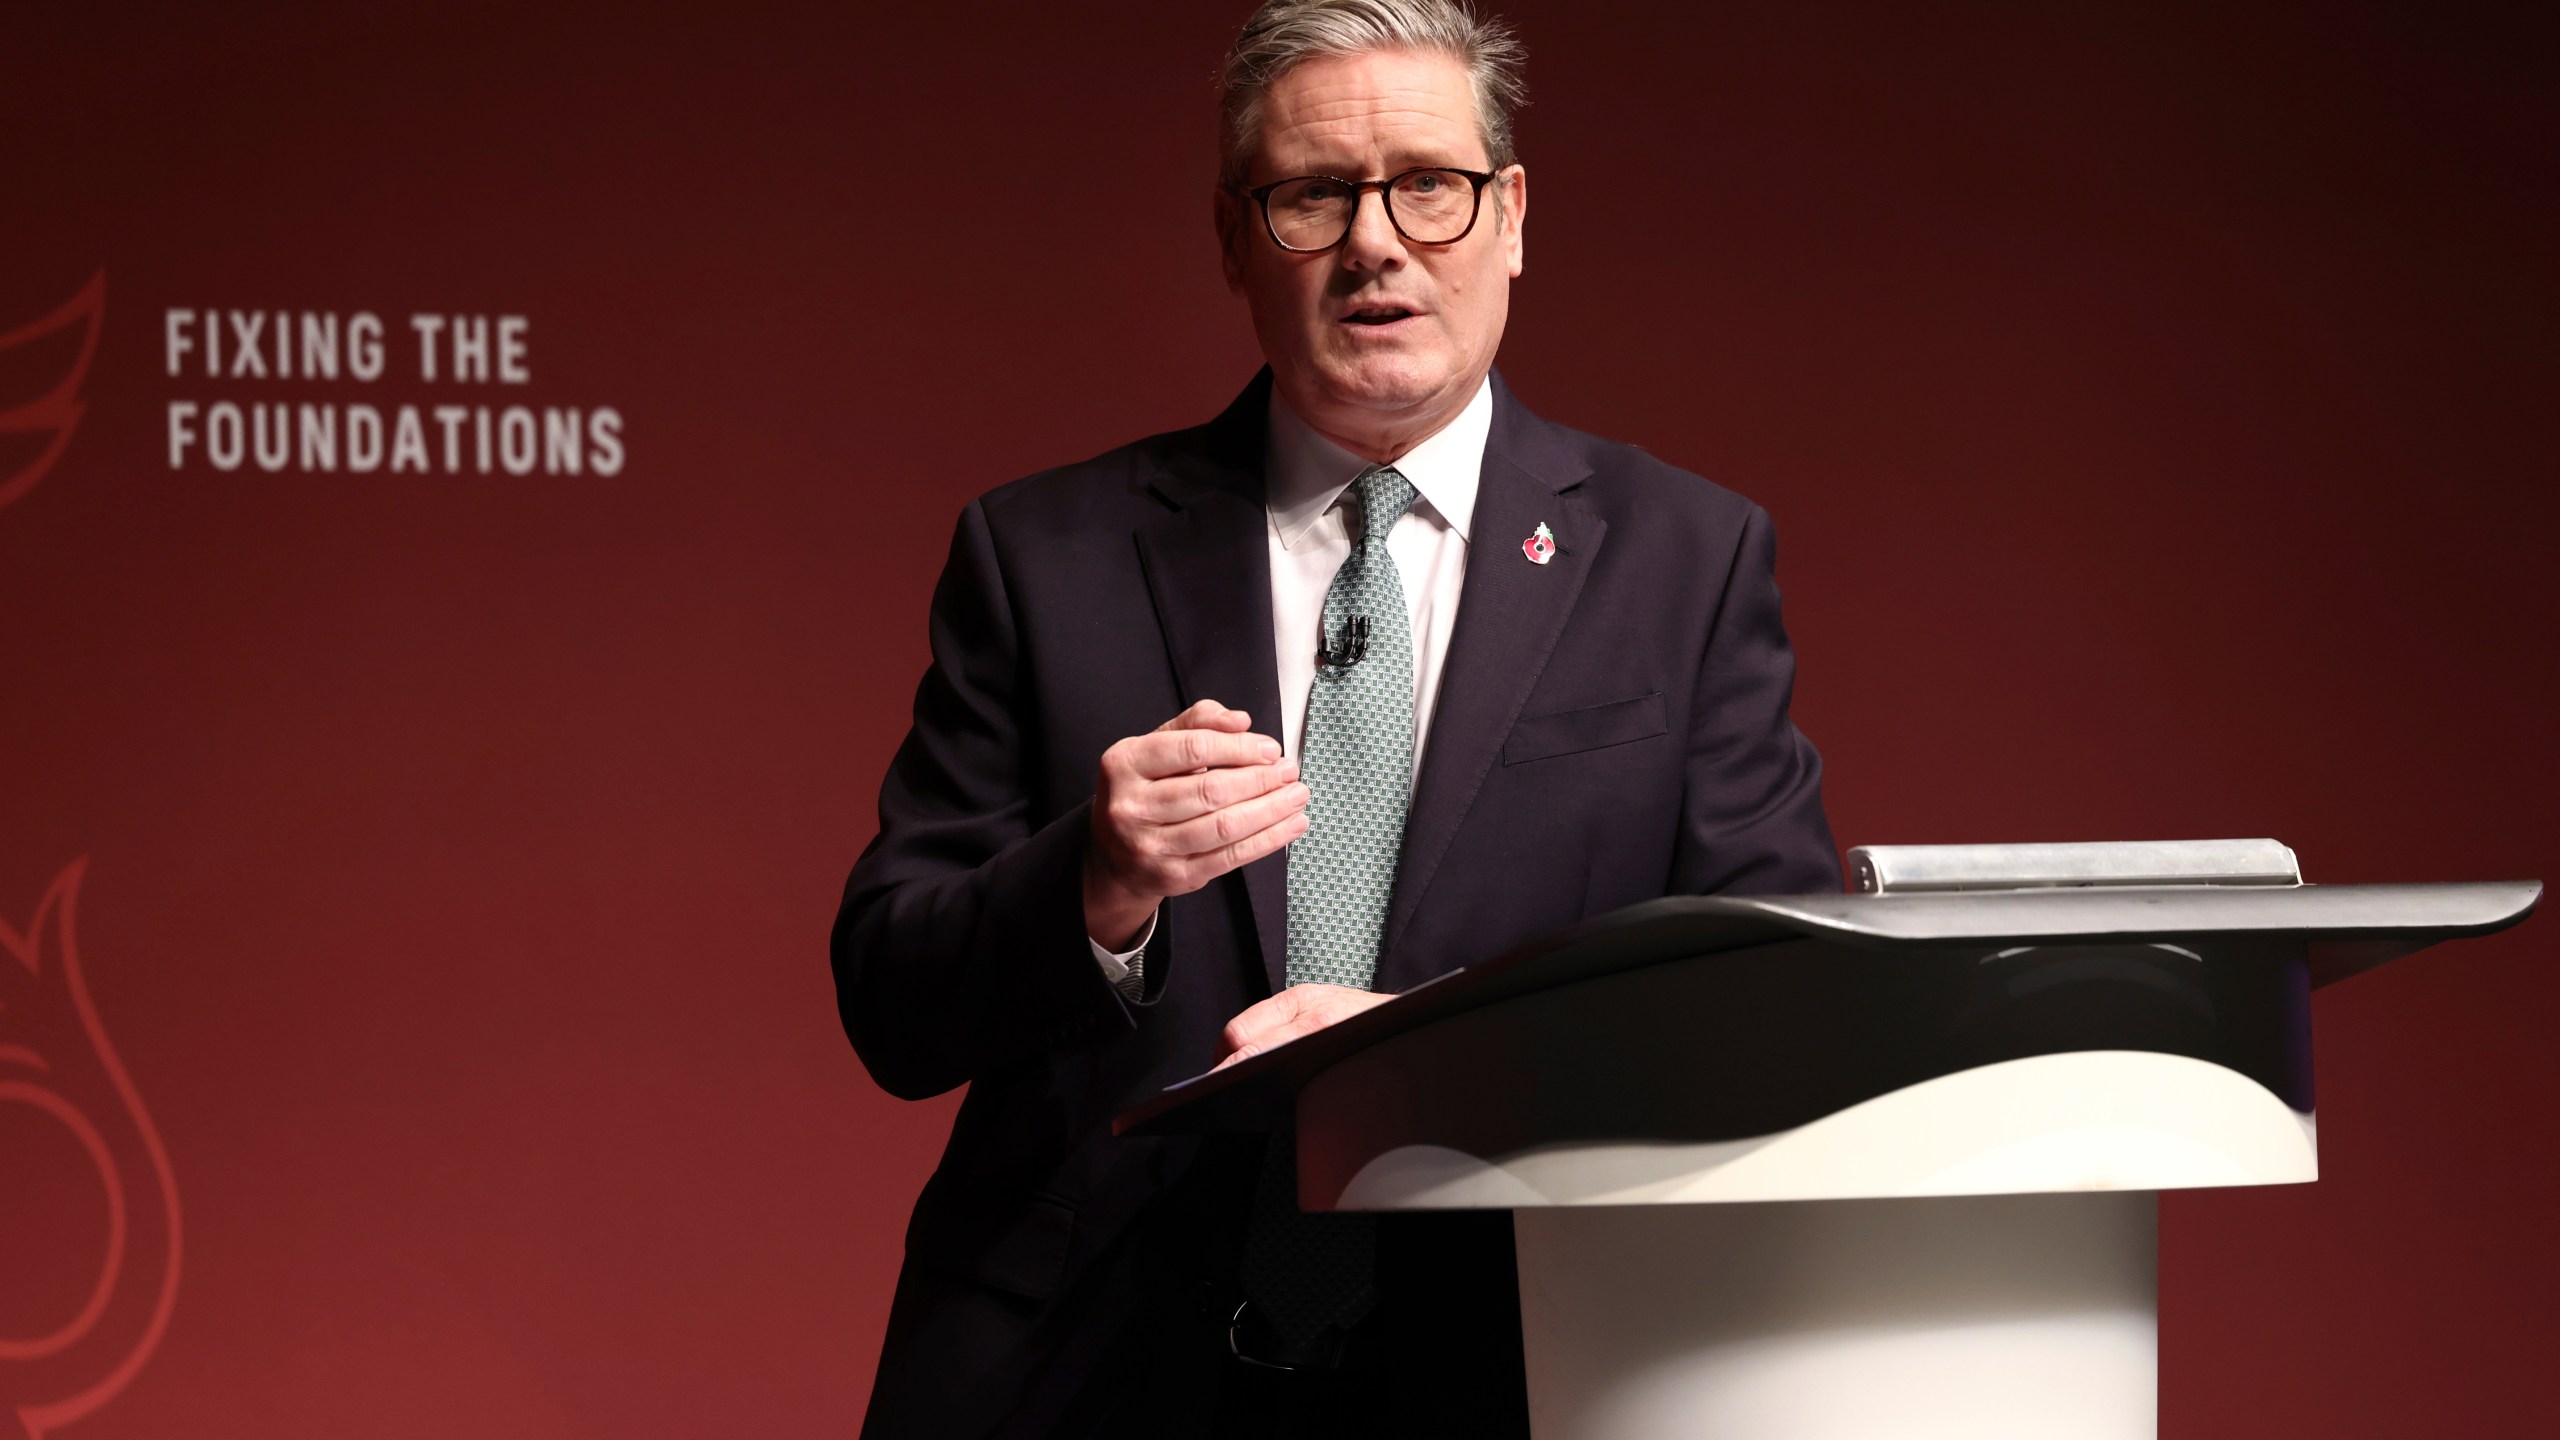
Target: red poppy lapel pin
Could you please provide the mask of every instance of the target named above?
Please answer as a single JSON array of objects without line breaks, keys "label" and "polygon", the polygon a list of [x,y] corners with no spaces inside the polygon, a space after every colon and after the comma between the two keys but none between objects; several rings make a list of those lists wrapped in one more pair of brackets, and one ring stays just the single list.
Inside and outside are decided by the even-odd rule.
[{"label": "red poppy lapel pin", "polygon": [[1558,549],[1555,538],[1545,522],[1540,522],[1533,533],[1522,545],[1523,554],[1533,563],[1543,565],[1549,564]]}]

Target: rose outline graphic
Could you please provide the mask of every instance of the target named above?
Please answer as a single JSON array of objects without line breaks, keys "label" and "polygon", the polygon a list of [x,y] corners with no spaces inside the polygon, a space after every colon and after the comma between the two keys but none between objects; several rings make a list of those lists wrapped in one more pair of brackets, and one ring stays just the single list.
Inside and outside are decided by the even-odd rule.
[{"label": "rose outline graphic", "polygon": [[22,498],[41,481],[66,450],[86,409],[79,394],[102,336],[106,272],[101,268],[69,299],[48,314],[24,326],[0,334],[0,354],[40,341],[75,324],[84,327],[77,353],[67,370],[45,393],[30,401],[0,410],[0,435],[22,434],[51,435],[50,441],[14,475],[0,478],[0,509]]},{"label": "rose outline graphic", "polygon": [[91,1001],[77,945],[77,906],[87,858],[68,864],[48,886],[24,932],[0,918],[0,1104],[27,1104],[69,1130],[102,1176],[109,1224],[106,1248],[90,1293],[70,1320],[39,1336],[0,1336],[0,1431],[39,1440],[108,1404],[133,1381],[164,1335],[174,1309],[181,1269],[183,1228],[178,1190],[165,1146]]}]

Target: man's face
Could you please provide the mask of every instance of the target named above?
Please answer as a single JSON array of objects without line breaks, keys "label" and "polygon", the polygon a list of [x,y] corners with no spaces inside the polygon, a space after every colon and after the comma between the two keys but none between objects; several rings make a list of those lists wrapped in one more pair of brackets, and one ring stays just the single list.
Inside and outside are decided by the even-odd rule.
[{"label": "man's face", "polygon": [[[1508,282],[1522,272],[1526,174],[1516,165],[1487,187],[1473,230],[1453,244],[1425,245],[1406,240],[1390,225],[1379,193],[1364,194],[1348,239],[1333,251],[1293,254],[1274,243],[1254,203],[1221,193],[1218,214],[1228,282],[1246,297],[1258,337],[1284,398],[1313,426],[1373,458],[1390,458],[1455,418],[1492,364],[1507,317]],[[1266,91],[1259,143],[1249,157],[1248,185],[1313,174],[1380,180],[1416,166],[1488,169],[1468,80],[1459,61],[1435,54],[1382,50],[1353,57],[1311,59],[1290,70]]]}]

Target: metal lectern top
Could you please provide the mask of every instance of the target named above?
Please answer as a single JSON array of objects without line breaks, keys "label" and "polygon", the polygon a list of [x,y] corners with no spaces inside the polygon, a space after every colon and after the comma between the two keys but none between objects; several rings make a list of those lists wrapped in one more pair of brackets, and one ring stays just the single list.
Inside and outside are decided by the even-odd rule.
[{"label": "metal lectern top", "polygon": [[1976,944],[2157,943],[2188,937],[2296,937],[2306,943],[2311,984],[2325,985],[2442,941],[2500,931],[2530,915],[2542,888],[2536,881],[2321,886],[2254,879],[2238,883],[2076,885],[2008,890],[1958,889],[1771,897],[1670,897],[1630,906],[1445,975],[1322,1031],[1180,1084],[1118,1117],[1118,1133],[1164,1133],[1258,1127],[1285,1109],[1299,1086],[1337,1060],[1421,1025],[1479,1007],[1641,966],[1806,937],[1883,950]]}]

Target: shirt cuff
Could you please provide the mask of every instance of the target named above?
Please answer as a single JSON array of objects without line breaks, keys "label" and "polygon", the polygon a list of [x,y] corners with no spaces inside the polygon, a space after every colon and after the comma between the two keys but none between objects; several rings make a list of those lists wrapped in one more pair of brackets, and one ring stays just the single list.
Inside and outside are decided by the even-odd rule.
[{"label": "shirt cuff", "polygon": [[1158,918],[1157,913],[1151,913],[1145,926],[1134,944],[1125,951],[1113,953],[1088,935],[1088,943],[1095,961],[1107,982],[1118,988],[1130,973],[1131,964],[1151,940]]},{"label": "shirt cuff", "polygon": [[1147,915],[1147,927],[1137,933],[1137,945],[1131,945],[1124,951],[1106,951],[1102,943],[1091,935],[1085,935],[1085,945],[1093,945],[1093,962],[1103,970],[1103,978],[1115,985],[1129,978],[1129,964],[1147,945],[1147,940],[1155,940],[1155,915]]}]

